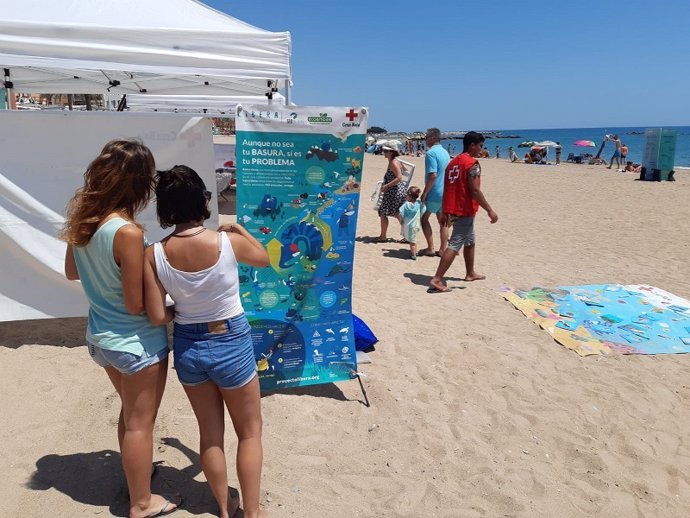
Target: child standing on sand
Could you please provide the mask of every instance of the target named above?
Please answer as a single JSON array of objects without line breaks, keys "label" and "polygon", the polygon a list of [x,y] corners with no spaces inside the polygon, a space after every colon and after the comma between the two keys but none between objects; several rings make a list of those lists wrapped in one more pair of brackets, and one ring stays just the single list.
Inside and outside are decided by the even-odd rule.
[{"label": "child standing on sand", "polygon": [[399,211],[402,218],[402,236],[410,244],[411,259],[415,261],[417,257],[416,240],[416,236],[421,228],[421,217],[426,211],[426,207],[418,200],[421,193],[420,188],[412,185],[408,190],[406,200],[400,208]]}]

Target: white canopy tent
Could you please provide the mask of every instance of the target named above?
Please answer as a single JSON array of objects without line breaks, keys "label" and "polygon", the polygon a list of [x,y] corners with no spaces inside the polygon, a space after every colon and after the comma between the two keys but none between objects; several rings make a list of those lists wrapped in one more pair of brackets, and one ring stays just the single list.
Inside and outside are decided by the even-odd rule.
[{"label": "white canopy tent", "polygon": [[289,101],[291,41],[289,32],[273,33],[250,25],[215,10],[195,0],[62,0],[56,3],[50,0],[24,0],[19,2],[4,2],[0,14],[0,68],[4,69],[5,88],[22,92],[47,93],[117,94],[134,93],[189,95],[258,96],[284,88]]},{"label": "white canopy tent", "polygon": [[[267,102],[267,98],[263,96],[207,96],[185,95],[161,95],[139,94],[129,94],[125,97],[128,111],[168,112],[187,113],[222,114],[234,117],[235,113],[235,107],[239,104],[262,104]],[[276,92],[273,96],[272,102],[276,103],[285,104],[285,97]]]}]

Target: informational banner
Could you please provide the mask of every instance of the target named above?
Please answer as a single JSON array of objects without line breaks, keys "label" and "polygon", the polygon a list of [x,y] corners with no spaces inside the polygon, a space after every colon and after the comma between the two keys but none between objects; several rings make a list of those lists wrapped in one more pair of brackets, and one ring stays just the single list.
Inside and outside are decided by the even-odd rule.
[{"label": "informational banner", "polygon": [[364,108],[283,106],[279,105],[238,106],[236,115],[237,201],[237,219],[268,249],[271,267],[259,269],[241,266],[240,274],[242,302],[251,324],[261,386],[264,391],[351,379],[357,370],[351,309],[351,287],[355,236],[368,109]]},{"label": "informational banner", "polygon": [[[64,222],[63,216],[66,205],[76,190],[82,186],[84,171],[108,141],[117,138],[139,138],[153,151],[157,169],[166,169],[178,164],[185,164],[197,170],[211,192],[215,190],[211,128],[207,119],[187,115],[110,112],[72,112],[33,110],[2,110],[0,116],[0,252],[0,321],[86,316],[89,309],[80,284],[66,279],[64,273],[65,244],[56,237]],[[150,242],[158,240],[170,231],[159,228],[153,203],[137,218],[146,227],[146,236]],[[215,208],[208,226],[214,229],[219,220]]]},{"label": "informational banner", "polygon": [[647,128],[645,131],[645,140],[642,165],[646,168],[647,177],[651,180],[654,168],[660,170],[660,179],[667,180],[670,171],[674,170],[675,154],[676,149],[677,131],[673,129],[655,128]]}]

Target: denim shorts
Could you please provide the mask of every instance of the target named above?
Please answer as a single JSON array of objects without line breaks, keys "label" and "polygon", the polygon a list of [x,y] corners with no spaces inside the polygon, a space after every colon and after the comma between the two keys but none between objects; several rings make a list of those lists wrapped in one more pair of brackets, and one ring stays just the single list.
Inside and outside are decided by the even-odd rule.
[{"label": "denim shorts", "polygon": [[230,319],[206,323],[184,324],[175,323],[173,336],[175,369],[179,380],[183,385],[192,386],[211,381],[219,387],[225,389],[239,388],[247,384],[255,377],[257,370],[251,334],[251,328],[244,313]]},{"label": "denim shorts", "polygon": [[464,246],[472,246],[475,244],[474,221],[474,217],[462,216],[464,217],[454,217],[452,225],[452,231],[448,241],[448,248],[457,252]]},{"label": "denim shorts", "polygon": [[155,354],[148,354],[145,350],[141,356],[132,353],[116,351],[102,348],[90,343],[87,343],[89,354],[96,364],[102,367],[113,367],[122,374],[127,375],[131,375],[159,362],[167,358],[170,351],[167,346],[163,348]]}]

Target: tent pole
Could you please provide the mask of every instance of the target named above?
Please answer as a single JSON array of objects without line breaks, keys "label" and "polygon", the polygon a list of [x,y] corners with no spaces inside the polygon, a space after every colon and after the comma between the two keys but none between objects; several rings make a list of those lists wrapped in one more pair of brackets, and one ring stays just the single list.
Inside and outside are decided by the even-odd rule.
[{"label": "tent pole", "polygon": [[7,109],[12,110],[16,109],[16,101],[14,98],[13,88],[13,84],[10,78],[10,68],[4,68],[4,87],[6,90],[6,99]]}]

